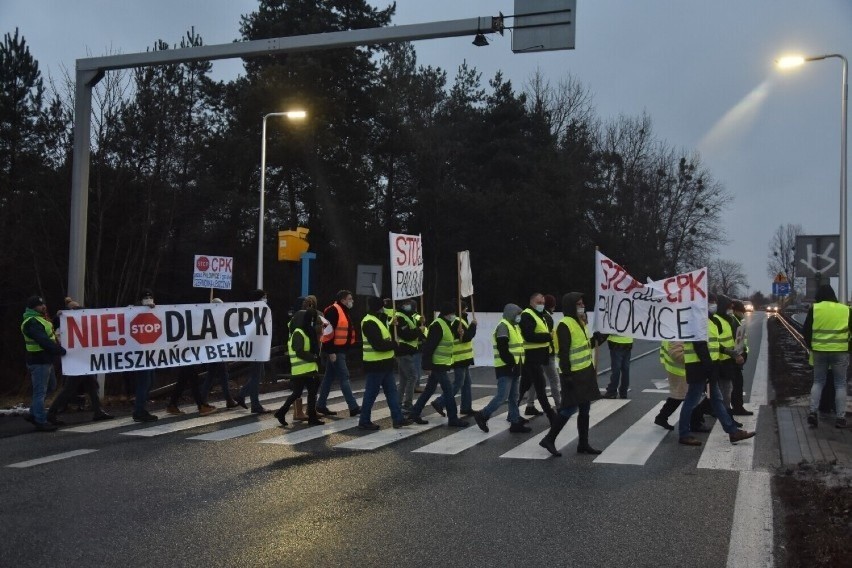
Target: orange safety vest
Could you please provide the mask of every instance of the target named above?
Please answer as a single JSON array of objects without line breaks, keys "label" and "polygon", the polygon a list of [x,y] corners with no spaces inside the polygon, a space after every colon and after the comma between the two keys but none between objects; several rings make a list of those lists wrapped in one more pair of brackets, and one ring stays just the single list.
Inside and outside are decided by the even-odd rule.
[{"label": "orange safety vest", "polygon": [[350,330],[348,318],[340,305],[336,302],[328,307],[334,307],[338,312],[337,324],[334,329],[334,334],[323,336],[321,340],[324,343],[334,342],[332,344],[339,347],[349,345]]}]

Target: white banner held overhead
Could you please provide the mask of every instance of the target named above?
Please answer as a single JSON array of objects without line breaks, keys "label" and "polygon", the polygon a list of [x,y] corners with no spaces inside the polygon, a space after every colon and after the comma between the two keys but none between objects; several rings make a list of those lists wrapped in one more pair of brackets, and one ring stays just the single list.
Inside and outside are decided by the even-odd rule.
[{"label": "white banner held overhead", "polygon": [[271,341],[271,313],[267,303],[259,302],[170,305],[153,307],[133,306],[122,308],[66,310],[60,315],[61,343],[68,353],[62,358],[63,373],[67,375],[82,375],[181,366],[221,361],[266,361],[270,359]]},{"label": "white banner held overhead", "polygon": [[390,249],[390,272],[392,293],[391,297],[393,301],[406,299],[423,295],[423,257],[421,236],[389,233]]},{"label": "white banner held overhead", "polygon": [[594,322],[595,330],[603,333],[650,340],[703,341],[707,340],[707,267],[691,272],[644,284],[629,275],[626,270],[600,252],[596,250],[596,289]]},{"label": "white banner held overhead", "polygon": [[474,293],[470,255],[469,251],[462,251],[458,253],[458,267],[460,287],[460,297],[465,298],[472,296]]},{"label": "white banner held overhead", "polygon": [[195,255],[194,260],[193,287],[199,288],[224,289],[230,290],[232,286],[233,264],[233,258],[207,255]]}]

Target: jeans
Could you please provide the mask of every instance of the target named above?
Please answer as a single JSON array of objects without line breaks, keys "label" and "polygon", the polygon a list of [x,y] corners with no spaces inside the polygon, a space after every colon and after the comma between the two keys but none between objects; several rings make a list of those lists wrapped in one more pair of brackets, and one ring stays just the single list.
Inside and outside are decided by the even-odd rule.
[{"label": "jeans", "polygon": [[[501,375],[497,374],[497,392],[488,404],[481,410],[481,414],[487,419],[505,402],[508,400],[508,421],[514,424],[520,421],[520,414],[518,404],[518,396],[519,378],[511,375]],[[501,369],[497,369],[498,374]]]},{"label": "jeans", "polygon": [[822,391],[826,381],[828,367],[831,367],[834,380],[835,394],[835,410],[837,418],[844,418],[846,413],[846,395],[847,371],[849,363],[849,354],[845,352],[825,352],[813,351],[813,384],[811,389],[810,406],[810,412],[815,413],[819,408]]},{"label": "jeans", "polygon": [[47,419],[45,408],[45,397],[51,388],[51,385],[56,385],[56,377],[53,364],[26,364],[31,376],[33,391],[31,407],[30,412],[34,417],[36,423],[42,424],[46,423]]},{"label": "jeans", "polygon": [[[462,366],[453,368],[454,377],[453,386],[453,397],[461,390],[461,400],[460,409],[462,413],[469,414],[472,410],[472,401],[471,378],[468,366]],[[442,407],[446,406],[446,400],[447,396],[445,392],[437,400],[438,405]]]},{"label": "jeans", "polygon": [[626,397],[629,387],[629,377],[631,349],[610,348],[611,364],[611,378],[607,388],[607,393],[613,394],[617,391],[622,397]]},{"label": "jeans", "polygon": [[422,376],[422,353],[418,351],[418,352],[413,355],[414,365],[416,376],[415,387],[420,386]]},{"label": "jeans", "polygon": [[550,355],[547,365],[544,365],[543,370],[548,383],[550,387],[551,396],[554,400],[554,407],[557,408],[561,407],[560,384],[560,380],[557,367],[556,356]]},{"label": "jeans", "polygon": [[258,411],[262,409],[259,399],[259,387],[264,371],[264,362],[250,362],[249,378],[239,391],[238,396],[241,400],[249,395],[251,402],[251,411]]},{"label": "jeans", "polygon": [[331,385],[336,376],[339,382],[341,391],[350,410],[354,410],[358,408],[357,402],[353,395],[350,383],[350,377],[346,361],[346,354],[339,352],[335,354],[337,359],[333,362],[327,357],[325,372],[320,389],[320,393],[317,403],[317,407],[321,409],[326,408],[327,400],[330,391]]},{"label": "jeans", "polygon": [[394,372],[390,371],[370,372],[366,373],[365,388],[359,420],[359,425],[365,425],[371,423],[371,411],[377,397],[381,388],[384,391],[387,402],[390,409],[393,422],[396,424],[403,422],[404,418],[401,411],[398,394],[393,373]]},{"label": "jeans", "polygon": [[[693,411],[701,401],[705,388],[705,384],[701,382],[689,383],[686,396],[681,406],[678,428],[680,437],[685,438],[689,436],[690,430],[691,416]],[[738,430],[724,405],[721,392],[717,381],[710,381],[710,400],[713,412],[722,425],[725,432],[731,434]]]},{"label": "jeans", "polygon": [[153,383],[154,375],[154,370],[137,371],[135,378],[135,393],[134,410],[133,414],[137,416],[146,414],[145,404],[146,405],[149,392]]},{"label": "jeans", "polygon": [[413,402],[414,389],[419,377],[419,370],[415,367],[414,354],[410,355],[401,355],[396,358],[399,369],[399,395],[402,400],[407,406],[411,406]]},{"label": "jeans", "polygon": [[420,416],[425,405],[434,393],[439,383],[447,401],[445,407],[448,418],[451,422],[456,420],[458,415],[452,385],[448,377],[448,370],[432,370],[423,392],[416,402],[411,412],[411,416]]}]

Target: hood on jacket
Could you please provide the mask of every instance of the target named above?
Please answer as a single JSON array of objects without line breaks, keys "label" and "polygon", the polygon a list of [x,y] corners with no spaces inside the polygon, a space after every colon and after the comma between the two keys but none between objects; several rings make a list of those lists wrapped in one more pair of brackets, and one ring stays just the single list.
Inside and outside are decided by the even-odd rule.
[{"label": "hood on jacket", "polygon": [[717,309],[716,313],[723,316],[727,314],[727,310],[732,307],[732,300],[726,296],[722,294],[718,294],[717,299]]},{"label": "hood on jacket", "polygon": [[577,304],[584,297],[583,293],[577,292],[570,292],[563,295],[562,300],[562,311],[564,317],[571,317],[578,321],[579,321],[577,314]]},{"label": "hood on jacket", "polygon": [[300,310],[295,313],[291,322],[291,329],[295,331],[295,329],[301,329],[307,336],[310,344],[309,351],[313,352],[317,352],[318,347],[317,338],[315,327],[317,320],[317,311],[312,308],[304,310]]},{"label": "hood on jacket", "polygon": [[827,301],[838,302],[835,292],[831,286],[827,284],[824,284],[819,287],[815,295],[815,302]]},{"label": "hood on jacket", "polygon": [[508,304],[506,304],[503,310],[503,318],[510,322],[514,322],[516,317],[523,311],[518,305],[511,303]]}]

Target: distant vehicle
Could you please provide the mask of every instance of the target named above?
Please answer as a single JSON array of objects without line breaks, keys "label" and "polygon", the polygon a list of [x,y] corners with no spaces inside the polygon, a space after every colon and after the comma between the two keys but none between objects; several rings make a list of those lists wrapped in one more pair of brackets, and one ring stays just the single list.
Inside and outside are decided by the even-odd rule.
[{"label": "distant vehicle", "polygon": [[754,311],[754,307],[751,301],[743,301],[743,305],[745,310],[745,312],[752,312]]},{"label": "distant vehicle", "polygon": [[766,312],[769,313],[777,313],[779,310],[778,305],[773,303],[774,304],[768,304],[766,307]]}]

